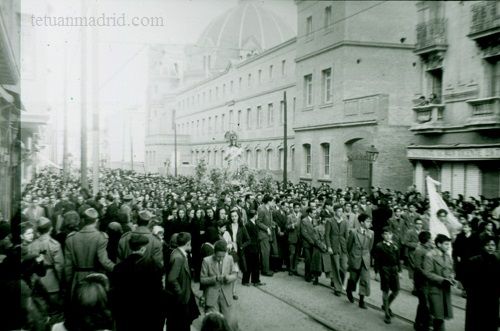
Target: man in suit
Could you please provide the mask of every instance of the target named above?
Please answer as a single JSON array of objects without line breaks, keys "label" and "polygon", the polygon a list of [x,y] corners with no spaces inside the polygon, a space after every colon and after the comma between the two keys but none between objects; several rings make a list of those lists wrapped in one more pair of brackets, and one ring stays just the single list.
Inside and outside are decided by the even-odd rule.
[{"label": "man in suit", "polygon": [[163,331],[164,324],[163,307],[163,299],[162,270],[155,261],[145,255],[149,240],[147,236],[137,233],[133,233],[127,242],[131,253],[121,262],[117,264],[112,273],[111,282],[113,286],[111,293],[111,297],[112,305],[116,322],[116,331],[138,331],[142,330]]},{"label": "man in suit", "polygon": [[259,229],[256,224],[257,216],[255,210],[249,210],[248,215],[248,221],[245,227],[248,233],[249,243],[243,251],[246,263],[246,269],[243,273],[242,280],[242,284],[246,286],[251,282],[254,286],[266,285],[260,281],[260,275],[259,252],[260,248],[259,243]]},{"label": "man in suit", "polygon": [[423,263],[423,273],[428,283],[428,297],[431,315],[433,316],[433,331],[444,331],[444,320],[452,318],[453,316],[451,297],[451,287],[457,283],[453,278],[454,271],[452,259],[448,252],[451,247],[451,239],[443,234],[438,234],[434,240],[436,248],[430,251],[425,255]]},{"label": "man in suit", "polygon": [[119,208],[116,202],[114,197],[110,194],[108,194],[105,199],[106,201],[106,209],[104,215],[100,221],[99,224],[99,230],[104,232],[107,231],[109,223],[116,222],[120,223],[119,212]]},{"label": "man in suit", "polygon": [[311,207],[307,207],[306,212],[307,216],[301,220],[300,228],[301,240],[303,249],[305,269],[304,275],[306,282],[312,282],[311,266],[311,262],[313,249],[317,244],[316,232],[315,232],[312,221],[313,210]]},{"label": "man in suit", "polygon": [[115,265],[109,258],[107,252],[108,234],[98,231],[97,227],[98,213],[94,208],[88,208],[83,215],[83,227],[80,231],[71,233],[67,236],[65,244],[65,270],[66,284],[71,285],[71,293],[76,285],[89,274],[99,272],[111,272]]},{"label": "man in suit", "polygon": [[371,258],[370,254],[374,241],[374,233],[370,229],[372,222],[369,216],[365,214],[362,214],[357,217],[360,224],[360,229],[350,232],[347,243],[348,263],[350,274],[347,286],[347,297],[352,304],[354,300],[352,293],[355,289],[359,280],[359,307],[363,309],[367,309],[363,298],[370,295],[370,266]]},{"label": "man in suit", "polygon": [[288,241],[289,253],[289,275],[297,275],[297,268],[298,246],[298,242],[300,238],[300,226],[302,213],[301,212],[301,206],[297,201],[293,206],[293,213],[289,214],[287,220]]},{"label": "man in suit", "polygon": [[185,231],[178,234],[176,242],[178,247],[173,250],[170,256],[169,271],[166,282],[166,291],[169,304],[167,315],[167,330],[184,331],[189,331],[192,321],[199,316],[199,311],[195,301],[194,295],[191,286],[191,279],[190,268],[188,264],[188,254],[191,249],[191,235]]},{"label": "man in suit", "polygon": [[270,242],[272,239],[272,230],[273,222],[272,213],[271,209],[273,204],[273,198],[266,194],[263,198],[263,203],[258,209],[258,214],[257,223],[256,223],[260,230],[259,233],[260,248],[262,267],[262,275],[267,276],[272,276],[273,274],[270,269]]},{"label": "man in suit", "polygon": [[412,258],[414,270],[414,287],[417,293],[418,299],[418,303],[414,326],[415,331],[425,331],[429,330],[430,322],[430,313],[428,299],[428,287],[427,280],[424,275],[423,266],[424,259],[427,254],[432,248],[431,233],[427,231],[423,231],[418,234],[419,243],[414,252]]},{"label": "man in suit", "polygon": [[158,237],[154,236],[148,226],[149,223],[153,215],[147,210],[143,210],[138,213],[137,228],[130,232],[124,234],[120,239],[118,246],[118,262],[123,261],[126,257],[132,253],[128,242],[133,234],[140,234],[146,236],[148,239],[148,243],[146,246],[146,251],[144,254],[144,258],[152,258],[154,262],[156,262],[159,268],[163,269],[163,248],[161,240]]},{"label": "man in suit", "polygon": [[[343,209],[341,205],[335,205],[333,218],[328,218],[325,227],[325,235],[328,252],[331,256],[332,264],[331,285],[334,289],[334,294],[339,297],[343,286],[347,272],[347,248],[346,246],[349,232],[348,227],[343,214]],[[330,200],[325,203],[326,209],[333,209]]]},{"label": "man in suit", "polygon": [[235,318],[233,309],[232,284],[237,280],[237,273],[232,256],[227,253],[227,243],[223,240],[218,240],[214,246],[214,254],[203,259],[200,279],[200,283],[204,286],[205,312],[208,313],[217,311],[223,314],[232,330],[236,331],[239,330],[237,319]]}]

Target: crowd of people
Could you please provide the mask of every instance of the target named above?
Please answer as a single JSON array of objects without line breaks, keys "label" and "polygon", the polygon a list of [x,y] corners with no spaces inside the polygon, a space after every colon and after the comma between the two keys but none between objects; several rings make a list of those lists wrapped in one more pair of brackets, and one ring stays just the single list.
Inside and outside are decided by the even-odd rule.
[{"label": "crowd of people", "polygon": [[[193,177],[170,177],[107,169],[100,176],[101,188],[95,196],[80,187],[77,178],[64,179],[59,173],[48,170],[42,172],[25,188],[19,211],[11,221],[0,223],[0,274],[3,293],[15,301],[20,299],[21,314],[12,308],[10,322],[2,322],[2,329],[13,330],[158,330],[190,330],[191,323],[205,312],[202,330],[240,330],[233,305],[239,300],[237,282],[244,286],[266,286],[260,277],[272,277],[275,272],[287,272],[292,277],[299,276],[297,264],[304,259],[304,280],[316,286],[322,273],[329,278],[335,295],[341,296],[345,289],[349,302],[356,302],[353,293],[358,289],[358,306],[366,310],[365,298],[370,295],[371,272],[376,272],[383,294],[382,306],[385,323],[391,323],[391,305],[398,296],[400,272],[405,268],[414,283],[413,294],[419,298],[414,330],[444,330],[444,320],[452,318],[451,287],[460,287],[467,300],[465,330],[497,330],[499,320],[500,266],[498,249],[500,210],[499,199],[464,197],[451,198],[448,192],[441,193],[451,212],[463,224],[460,233],[449,236],[440,234],[431,239],[429,201],[412,186],[405,192],[375,188],[368,192],[361,188],[335,189],[326,184],[316,187],[305,184],[277,183],[273,191],[251,189],[242,184],[222,192],[202,190]],[[442,208],[436,215],[443,223],[450,215]],[[197,282],[203,295],[197,297],[192,287]]]}]

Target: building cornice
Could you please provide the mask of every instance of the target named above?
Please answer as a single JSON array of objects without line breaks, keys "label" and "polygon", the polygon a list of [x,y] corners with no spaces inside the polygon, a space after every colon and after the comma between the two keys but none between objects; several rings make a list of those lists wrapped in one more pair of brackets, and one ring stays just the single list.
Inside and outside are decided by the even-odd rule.
[{"label": "building cornice", "polygon": [[307,131],[321,129],[326,129],[342,127],[366,126],[369,125],[376,125],[378,124],[377,120],[368,120],[366,121],[346,122],[325,124],[297,127],[293,128],[294,131]]},{"label": "building cornice", "polygon": [[337,48],[346,46],[357,47],[368,47],[381,48],[400,49],[412,51],[416,48],[414,44],[387,43],[381,42],[368,42],[360,41],[344,40],[339,42],[332,44],[323,48],[307,54],[296,58],[294,62],[300,62]]},{"label": "building cornice", "polygon": [[[227,145],[227,141],[225,140],[220,140],[218,141],[194,142],[185,145],[193,147],[198,146],[199,149],[207,148],[206,146],[218,145],[223,144]],[[282,142],[283,138],[282,136],[278,136],[276,137],[267,137],[266,136],[265,141],[261,138],[240,139],[237,141],[241,144],[255,142],[260,142],[274,141],[278,140]],[[289,141],[294,139],[294,136],[288,136]],[[246,148],[241,147],[245,150],[248,148]]]}]

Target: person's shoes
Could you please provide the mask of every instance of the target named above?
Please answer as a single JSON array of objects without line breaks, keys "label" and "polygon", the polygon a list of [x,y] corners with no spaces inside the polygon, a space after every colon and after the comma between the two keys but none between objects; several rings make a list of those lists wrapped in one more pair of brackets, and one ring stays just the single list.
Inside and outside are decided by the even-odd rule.
[{"label": "person's shoes", "polygon": [[273,272],[270,272],[266,273],[262,273],[263,276],[272,277],[273,276]]},{"label": "person's shoes", "polygon": [[364,301],[359,301],[359,308],[366,309],[367,309],[367,307]]},{"label": "person's shoes", "polygon": [[262,282],[260,282],[252,284],[257,287],[260,286],[262,286],[266,285],[266,284]]},{"label": "person's shoes", "polygon": [[384,319],[384,322],[387,324],[391,324],[391,317],[388,315],[386,315]]},{"label": "person's shoes", "polygon": [[347,291],[347,294],[346,292],[348,300],[352,303],[354,303],[354,299],[353,295],[351,291]]},{"label": "person's shoes", "polygon": [[334,291],[334,295],[340,297],[341,295],[340,291],[336,290]]},{"label": "person's shoes", "polygon": [[251,285],[248,283],[242,283],[243,286],[247,286],[247,287]]},{"label": "person's shoes", "polygon": [[[394,315],[392,311],[393,310],[389,308],[389,315],[390,317],[394,317]],[[381,308],[385,313],[385,306],[383,305],[382,304]]]},{"label": "person's shoes", "polygon": [[233,295],[233,300],[238,300],[238,296],[237,295]]}]

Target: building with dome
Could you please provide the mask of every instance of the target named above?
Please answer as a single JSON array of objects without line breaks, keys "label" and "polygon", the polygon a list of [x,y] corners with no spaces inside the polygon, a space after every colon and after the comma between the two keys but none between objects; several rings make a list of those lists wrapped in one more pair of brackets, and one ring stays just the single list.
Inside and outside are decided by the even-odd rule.
[{"label": "building with dome", "polygon": [[186,59],[185,84],[189,84],[225,71],[230,61],[240,61],[261,53],[265,50],[269,49],[290,39],[295,36],[294,31],[285,23],[283,19],[263,6],[260,1],[240,0],[237,6],[228,10],[211,22],[200,36],[196,44],[186,47]]},{"label": "building with dome", "polygon": [[[175,119],[177,135],[177,161],[179,173],[186,174],[192,171],[199,160],[204,159],[210,167],[224,167],[229,143],[224,138],[226,131],[235,131],[243,151],[243,161],[251,168],[269,170],[280,180],[283,171],[284,95],[286,91],[288,127],[288,178],[294,182],[301,181],[316,185],[327,183],[336,187],[349,186],[369,186],[371,178],[373,185],[403,190],[412,184],[412,167],[406,156],[405,151],[413,136],[409,130],[411,123],[407,111],[413,101],[417,78],[414,29],[417,18],[414,2],[310,1],[294,1],[297,8],[297,35],[292,35],[285,22],[257,1],[240,1],[238,5],[212,21],[201,35],[197,43],[187,48],[182,83],[171,103],[162,105]],[[364,152],[372,146],[379,150],[380,156],[373,168],[373,178],[369,176],[370,166]],[[157,160],[153,168],[161,167],[163,160]]]}]

